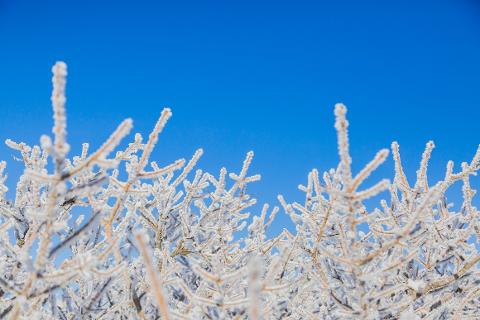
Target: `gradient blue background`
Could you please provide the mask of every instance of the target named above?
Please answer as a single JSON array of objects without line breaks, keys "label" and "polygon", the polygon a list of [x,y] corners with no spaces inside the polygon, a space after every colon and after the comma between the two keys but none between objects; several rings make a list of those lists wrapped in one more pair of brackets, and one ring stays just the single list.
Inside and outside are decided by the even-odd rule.
[{"label": "gradient blue background", "polygon": [[[472,157],[480,140],[480,4],[476,1],[290,1],[170,1],[0,1],[0,140],[11,138],[33,144],[38,143],[40,134],[51,133],[50,67],[57,59],[68,62],[68,131],[73,153],[79,152],[81,143],[88,140],[94,149],[103,142],[123,118],[133,117],[136,131],[148,136],[163,106],[170,106],[174,114],[160,140],[152,158],[162,165],[181,157],[189,158],[196,148],[203,146],[205,153],[198,166],[216,174],[223,165],[237,173],[248,150],[256,151],[251,173],[262,173],[263,179],[248,189],[262,202],[277,204],[276,195],[281,192],[289,201],[302,199],[296,185],[305,182],[308,171],[315,167],[322,171],[336,166],[337,156],[333,109],[335,102],[344,102],[349,108],[351,142],[354,170],[359,170],[381,148],[388,147],[393,140],[399,141],[408,176],[413,178],[426,141],[433,139],[437,146],[429,169],[431,183],[443,175],[447,160],[452,159],[457,164]],[[11,160],[16,154],[1,144],[0,159],[9,161],[10,187],[21,172],[21,165]],[[366,185],[382,177],[392,177],[393,161],[389,160]],[[291,226],[285,215],[280,215],[274,229]]]}]

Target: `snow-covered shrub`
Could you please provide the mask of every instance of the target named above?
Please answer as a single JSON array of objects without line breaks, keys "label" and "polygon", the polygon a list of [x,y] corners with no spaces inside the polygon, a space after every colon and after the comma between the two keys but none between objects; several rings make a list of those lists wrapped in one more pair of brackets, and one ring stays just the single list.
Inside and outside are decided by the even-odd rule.
[{"label": "snow-covered shrub", "polygon": [[[383,149],[357,174],[352,174],[345,105],[336,104],[335,112],[340,161],[338,167],[320,175],[316,169],[309,173],[306,185],[299,188],[305,192],[305,202],[288,204],[281,195],[279,201],[296,226],[295,233],[285,230],[271,239],[265,234],[280,208],[264,206],[260,214],[250,219],[248,210],[256,201],[246,191],[247,184],[259,180],[260,176],[247,173],[254,154],[249,151],[239,173],[228,173],[224,167],[216,176],[194,168],[203,151],[198,149],[189,161],[181,159],[162,167],[149,158],[161,132],[172,112],[165,108],[146,142],[139,133],[124,150],[113,152],[132,129],[132,120],[125,119],[99,149],[91,151],[85,143],[81,155],[70,158],[66,136],[65,89],[67,69],[62,61],[53,66],[53,85],[52,102],[54,114],[53,138],[41,136],[40,145],[32,146],[7,140],[7,145],[21,154],[26,169],[16,185],[16,199],[7,199],[5,161],[0,164],[0,318],[21,319],[421,319],[463,319],[479,317],[480,276],[478,266],[480,256],[475,246],[480,236],[479,211],[471,204],[475,192],[470,186],[470,179],[480,167],[480,150],[455,173],[453,162],[448,162],[444,180],[429,186],[426,167],[435,144],[428,142],[414,184],[409,183],[402,168],[398,143],[391,144],[396,172],[392,183],[385,179],[368,188],[362,188],[362,183],[388,156],[389,150]],[[459,212],[453,211],[445,196],[447,189],[455,182],[463,183],[463,203]],[[388,199],[380,201],[378,208],[366,207],[364,200],[390,193]],[[246,237],[241,237],[238,232],[246,228]]]}]

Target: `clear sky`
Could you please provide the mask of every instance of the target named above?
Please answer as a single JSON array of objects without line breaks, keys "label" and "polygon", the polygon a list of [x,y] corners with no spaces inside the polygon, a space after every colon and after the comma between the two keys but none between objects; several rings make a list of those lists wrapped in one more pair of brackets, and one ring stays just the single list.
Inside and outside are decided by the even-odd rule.
[{"label": "clear sky", "polygon": [[[305,182],[308,171],[315,167],[322,171],[337,165],[333,107],[336,102],[344,102],[349,108],[351,142],[354,170],[358,170],[381,148],[388,147],[393,140],[399,141],[409,175],[413,177],[425,144],[431,138],[438,145],[432,157],[431,182],[443,175],[447,160],[452,159],[459,165],[461,161],[470,160],[480,140],[480,3],[472,0],[400,1],[208,1],[25,1],[0,0],[0,140],[11,138],[32,144],[38,143],[40,134],[50,133],[51,123],[50,90],[51,66],[57,59],[68,62],[68,115],[69,137],[73,152],[78,152],[82,142],[89,141],[95,148],[103,142],[122,119],[132,117],[137,130],[147,136],[163,106],[171,107],[174,114],[161,138],[153,157],[160,165],[181,157],[189,157],[200,146],[206,151],[198,166],[215,174],[223,166],[238,172],[247,151],[256,151],[251,173],[261,173],[264,178],[249,189],[261,202],[276,204],[276,194],[281,193],[289,200],[301,200],[297,185]],[[20,172],[20,165],[11,161],[14,153],[1,144],[0,159],[9,161],[10,187]],[[369,182],[381,177],[392,177],[392,159]],[[282,215],[274,228],[288,226],[287,219]]]}]

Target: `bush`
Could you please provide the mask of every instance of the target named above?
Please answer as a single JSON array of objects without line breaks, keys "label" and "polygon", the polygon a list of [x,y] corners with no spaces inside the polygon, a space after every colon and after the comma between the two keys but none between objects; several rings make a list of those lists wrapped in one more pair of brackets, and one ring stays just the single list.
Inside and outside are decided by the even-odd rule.
[{"label": "bush", "polygon": [[[393,181],[382,180],[370,188],[361,189],[362,182],[388,157],[389,151],[384,148],[355,176],[351,170],[345,105],[336,104],[335,112],[340,161],[338,167],[320,175],[316,169],[309,173],[306,185],[299,188],[305,192],[305,202],[288,204],[281,195],[278,200],[297,227],[294,233],[285,230],[275,237],[267,237],[266,232],[280,208],[264,206],[261,214],[250,219],[246,210],[256,202],[246,191],[247,184],[259,180],[261,176],[247,174],[254,152],[248,153],[239,173],[228,173],[223,167],[217,177],[194,168],[203,151],[199,149],[188,162],[182,159],[162,167],[150,160],[151,152],[172,112],[165,108],[146,142],[139,133],[124,150],[111,154],[132,129],[132,120],[125,120],[99,149],[91,152],[85,143],[81,155],[67,159],[65,100],[66,65],[59,61],[53,68],[53,83],[54,139],[42,135],[40,146],[32,146],[7,140],[7,145],[20,153],[26,167],[16,186],[15,200],[7,200],[4,171],[6,163],[0,163],[0,251],[0,316],[15,319],[330,319],[464,319],[478,317],[480,288],[479,264],[480,256],[475,246],[480,234],[479,211],[471,204],[475,192],[470,186],[470,179],[480,167],[480,148],[469,163],[464,162],[455,174],[453,162],[448,163],[444,179],[431,186],[427,180],[427,166],[434,144],[427,143],[414,184],[409,184],[402,168],[398,143],[391,143],[396,172]],[[453,211],[444,194],[454,182],[463,182],[463,203],[459,212]],[[381,200],[379,208],[370,210],[363,201],[390,193],[389,200]],[[246,227],[249,231],[243,239],[237,233]],[[126,179],[119,179],[119,168],[124,168]]]}]

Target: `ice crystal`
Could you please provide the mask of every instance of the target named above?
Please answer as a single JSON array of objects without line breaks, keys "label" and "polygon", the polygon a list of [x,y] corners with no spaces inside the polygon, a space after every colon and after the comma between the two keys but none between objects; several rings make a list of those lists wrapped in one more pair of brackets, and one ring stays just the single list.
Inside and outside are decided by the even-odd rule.
[{"label": "ice crystal", "polygon": [[[6,162],[0,163],[0,318],[29,319],[455,319],[478,318],[480,289],[479,253],[476,247],[480,234],[479,210],[471,203],[476,191],[471,188],[470,179],[480,169],[480,150],[455,173],[452,161],[448,163],[444,179],[431,186],[427,178],[427,166],[435,143],[428,142],[413,184],[409,183],[402,166],[398,142],[391,145],[396,172],[392,182],[385,179],[365,189],[361,184],[388,158],[389,150],[383,149],[357,174],[352,173],[348,134],[347,108],[340,103],[335,106],[335,126],[338,138],[339,166],[320,175],[315,169],[308,174],[306,185],[299,188],[305,193],[305,203],[289,203],[280,195],[279,202],[296,226],[295,232],[285,230],[272,238],[265,233],[280,209],[264,205],[260,214],[250,219],[248,209],[257,202],[247,192],[247,185],[260,179],[260,175],[251,175],[248,170],[255,154],[248,152],[239,173],[228,173],[223,167],[217,176],[194,168],[203,151],[198,149],[189,161],[182,159],[162,165],[149,159],[160,134],[172,114],[169,108],[164,109],[146,142],[139,133],[123,150],[113,153],[132,129],[132,120],[124,120],[99,149],[91,151],[85,142],[80,156],[68,157],[65,86],[67,71],[66,63],[58,62],[52,69],[53,138],[42,136],[39,145],[32,146],[7,140],[6,144],[20,154],[26,168],[16,184],[15,199],[7,199]],[[463,184],[463,203],[457,213],[447,201],[446,192],[456,181]],[[365,205],[365,199],[387,195],[387,199],[380,200],[377,208]]]}]

